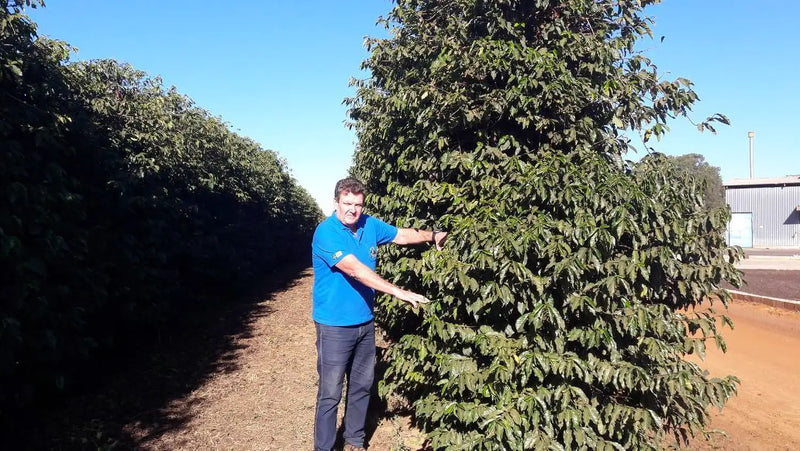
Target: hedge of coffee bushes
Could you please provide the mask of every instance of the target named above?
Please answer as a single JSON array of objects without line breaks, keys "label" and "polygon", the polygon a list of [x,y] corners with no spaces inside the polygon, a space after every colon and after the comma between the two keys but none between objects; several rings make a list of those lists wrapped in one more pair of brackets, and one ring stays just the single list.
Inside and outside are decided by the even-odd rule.
[{"label": "hedge of coffee bushes", "polygon": [[291,263],[308,261],[308,243],[321,214],[313,199],[290,175],[280,156],[231,131],[229,126],[159,80],[129,66],[110,60],[71,63],[69,45],[37,36],[35,24],[24,15],[19,1],[0,0],[0,287],[0,419],[7,418],[8,412],[59,395],[100,358],[151,329],[165,326],[200,303],[223,302]]}]

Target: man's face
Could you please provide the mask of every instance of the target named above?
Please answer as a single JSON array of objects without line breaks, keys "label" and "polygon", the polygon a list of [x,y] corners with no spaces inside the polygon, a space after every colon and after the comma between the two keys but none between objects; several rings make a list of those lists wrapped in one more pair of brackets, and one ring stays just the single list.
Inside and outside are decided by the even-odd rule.
[{"label": "man's face", "polygon": [[350,192],[344,192],[339,195],[339,199],[335,201],[335,213],[338,219],[346,226],[354,229],[361,215],[364,201],[364,194],[354,194]]}]

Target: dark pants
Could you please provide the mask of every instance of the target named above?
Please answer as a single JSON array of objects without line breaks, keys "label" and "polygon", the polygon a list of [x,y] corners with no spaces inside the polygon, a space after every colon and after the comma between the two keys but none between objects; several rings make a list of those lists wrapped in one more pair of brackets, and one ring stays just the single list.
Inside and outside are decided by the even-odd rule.
[{"label": "dark pants", "polygon": [[318,355],[317,366],[319,381],[314,431],[315,450],[329,450],[333,448],[336,436],[336,422],[337,408],[341,398],[344,375],[348,375],[347,399],[344,421],[344,438],[347,443],[360,447],[364,447],[366,418],[374,376],[375,356],[375,346],[374,323],[370,322],[354,326],[331,326],[315,323],[317,336],[316,346]]}]

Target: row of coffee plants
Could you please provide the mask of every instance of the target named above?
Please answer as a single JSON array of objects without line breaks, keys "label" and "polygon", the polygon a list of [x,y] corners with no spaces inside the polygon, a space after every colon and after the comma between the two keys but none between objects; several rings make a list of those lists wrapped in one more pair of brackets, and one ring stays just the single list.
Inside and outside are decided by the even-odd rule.
[{"label": "row of coffee plants", "polygon": [[0,420],[11,410],[54,397],[75,382],[79,374],[99,357],[176,319],[178,313],[189,314],[200,303],[235,297],[251,284],[294,262],[308,260],[308,243],[321,213],[312,198],[297,184],[278,155],[229,130],[228,126],[173,89],[165,89],[159,79],[112,60],[70,63],[68,44],[37,37],[35,24],[22,13],[26,1],[0,0],[0,288]]},{"label": "row of coffee plants", "polygon": [[[709,378],[699,366],[683,358],[690,353],[702,357],[708,342],[724,347],[718,324],[729,320],[712,309],[693,309],[701,304],[725,305],[727,298],[722,282],[741,283],[741,274],[732,266],[742,251],[727,247],[723,238],[728,215],[727,208],[705,209],[702,185],[657,153],[636,164],[622,158],[631,144],[626,135],[638,130],[644,141],[665,134],[667,119],[686,115],[697,98],[688,80],[662,81],[650,60],[633,50],[636,40],[650,32],[643,8],[657,1],[537,0],[399,0],[386,22],[391,38],[370,41],[371,56],[364,65],[372,77],[357,83],[357,96],[349,101],[360,144],[353,172],[364,178],[373,194],[366,200],[371,213],[403,225],[448,230],[451,236],[444,250],[389,248],[381,265],[389,278],[434,300],[419,316],[410,315],[388,296],[380,299],[380,320],[393,340],[382,390],[406,396],[433,449],[658,449],[668,435],[680,442],[705,434],[710,406],[722,407],[737,389],[736,377]],[[699,124],[703,130],[727,119],[717,114]]]}]

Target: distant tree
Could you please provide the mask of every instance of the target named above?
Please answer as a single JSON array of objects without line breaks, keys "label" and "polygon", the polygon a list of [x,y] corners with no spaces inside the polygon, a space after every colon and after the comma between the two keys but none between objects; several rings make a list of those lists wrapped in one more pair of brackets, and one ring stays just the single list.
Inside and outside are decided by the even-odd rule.
[{"label": "distant tree", "polygon": [[670,157],[676,164],[680,168],[688,172],[693,179],[704,185],[704,202],[706,207],[710,209],[725,206],[725,201],[724,186],[720,174],[720,168],[709,164],[703,155],[693,153],[683,155]]}]

